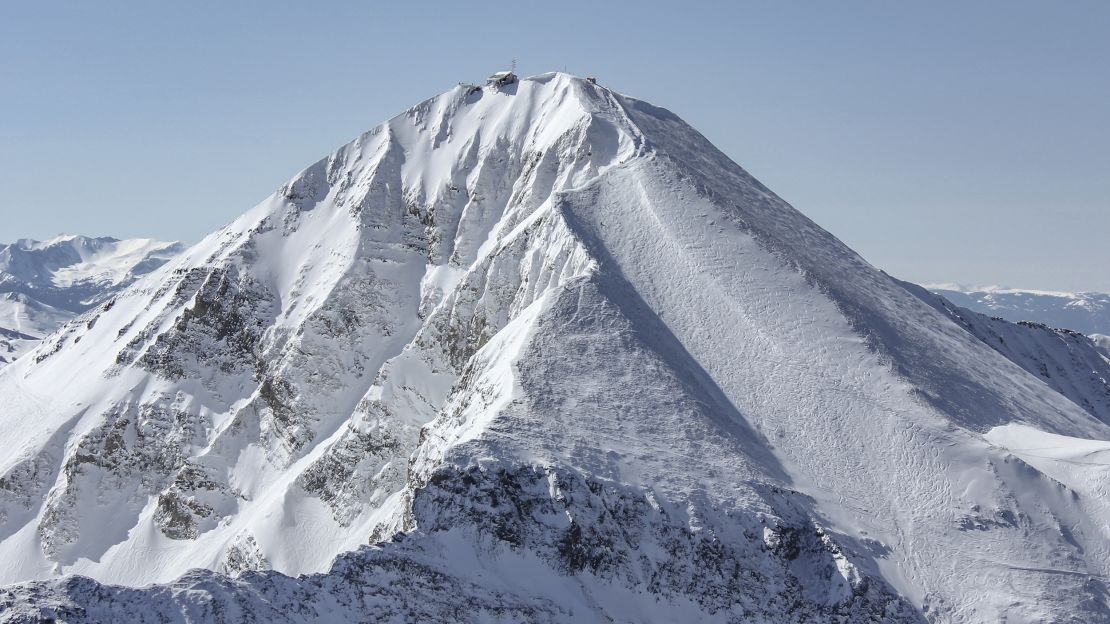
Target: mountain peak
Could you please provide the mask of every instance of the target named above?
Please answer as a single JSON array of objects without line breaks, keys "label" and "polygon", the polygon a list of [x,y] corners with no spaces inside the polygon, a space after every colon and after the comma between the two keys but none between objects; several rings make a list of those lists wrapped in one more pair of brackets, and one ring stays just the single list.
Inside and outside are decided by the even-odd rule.
[{"label": "mountain peak", "polygon": [[[1033,328],[976,322],[919,288],[893,280],[780,199],[672,113],[574,76],[553,73],[482,87],[463,85],[416,105],[314,163],[253,209],[67,325],[0,373],[0,427],[17,453],[0,458],[0,585],[0,600],[28,617],[46,615],[41,602],[112,619],[128,609],[172,620],[178,613],[233,605],[260,619],[425,618],[439,621],[464,612],[494,620],[613,620],[922,621],[932,619],[1095,620],[1107,616],[1105,510],[1085,494],[1098,488],[1082,468],[1029,453],[1044,436],[1109,439],[1110,393],[1088,340]],[[1036,373],[1048,362],[1081,362],[1089,373],[1046,384]],[[995,345],[1004,333],[1006,343],[1054,350],[1048,355]],[[34,582],[75,573],[95,578]],[[147,586],[126,591],[96,582]]]}]

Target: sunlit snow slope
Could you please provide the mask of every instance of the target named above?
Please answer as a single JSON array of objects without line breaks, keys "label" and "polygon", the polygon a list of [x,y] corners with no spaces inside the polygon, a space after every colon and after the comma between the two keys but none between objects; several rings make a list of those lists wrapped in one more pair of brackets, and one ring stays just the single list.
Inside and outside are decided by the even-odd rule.
[{"label": "sunlit snow slope", "polygon": [[[0,456],[0,570],[2,619],[181,621],[413,619],[495,621],[1106,621],[1110,546],[1097,481],[1062,481],[1052,466],[1029,461],[1027,440],[1041,436],[1110,441],[1103,417],[978,335],[948,309],[882,273],[762,186],[672,113],[565,74],[547,74],[498,87],[457,87],[377,127],[304,171],[260,205],[46,341],[0,373],[0,422],[15,453]],[[1022,431],[1019,445],[998,432]]]}]

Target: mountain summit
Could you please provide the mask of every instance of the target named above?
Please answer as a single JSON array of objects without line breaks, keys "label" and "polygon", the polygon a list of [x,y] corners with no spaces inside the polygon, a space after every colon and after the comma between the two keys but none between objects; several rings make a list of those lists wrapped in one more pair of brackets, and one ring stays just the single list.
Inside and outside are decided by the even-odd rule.
[{"label": "mountain summit", "polygon": [[[461,85],[382,124],[311,166],[243,216],[57,332],[0,373],[0,422],[12,453],[0,457],[0,583],[1,621],[169,621],[466,620],[477,621],[1106,621],[1110,557],[1103,483],[1110,439],[1107,362],[1085,337],[1026,354],[990,343],[1030,329],[1010,324],[979,326],[977,317],[881,272],[773,194],[672,113],[577,77],[554,73],[481,87]],[[1085,461],[1036,449],[1084,446]]]}]

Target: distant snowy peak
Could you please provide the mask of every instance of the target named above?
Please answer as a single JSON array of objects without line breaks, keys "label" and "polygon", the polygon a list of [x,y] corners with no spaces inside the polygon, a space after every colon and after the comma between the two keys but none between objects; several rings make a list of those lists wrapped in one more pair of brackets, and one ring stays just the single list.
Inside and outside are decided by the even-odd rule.
[{"label": "distant snowy peak", "polygon": [[1045,324],[1053,327],[1069,329],[1087,334],[1110,334],[1110,293],[1092,292],[1071,292],[1018,289],[995,286],[978,287],[944,283],[946,284],[924,284],[925,288],[943,296],[956,305],[991,316],[997,316],[1013,322],[1027,321]]},{"label": "distant snowy peak", "polygon": [[142,239],[121,240],[108,237],[89,237],[77,235],[61,235],[46,241],[24,239],[0,246],[0,366],[9,363],[38,344],[39,340],[75,316],[102,302],[140,277],[154,270],[183,250],[181,243]]},{"label": "distant snowy peak", "polygon": [[108,237],[95,238],[77,235],[62,235],[47,241],[24,239],[0,247],[0,292],[23,292],[51,305],[74,312],[80,312],[94,305],[99,294],[106,290],[128,284],[137,277],[150,272],[181,251],[183,247],[180,243],[143,239],[120,240]]}]

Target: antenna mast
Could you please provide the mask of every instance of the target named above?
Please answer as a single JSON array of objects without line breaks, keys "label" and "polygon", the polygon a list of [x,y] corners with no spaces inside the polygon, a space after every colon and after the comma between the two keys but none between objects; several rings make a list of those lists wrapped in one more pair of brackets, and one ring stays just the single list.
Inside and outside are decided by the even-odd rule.
[{"label": "antenna mast", "polygon": [[512,59],[511,66],[511,70],[510,70],[513,74],[516,70],[517,60],[515,57]]}]

